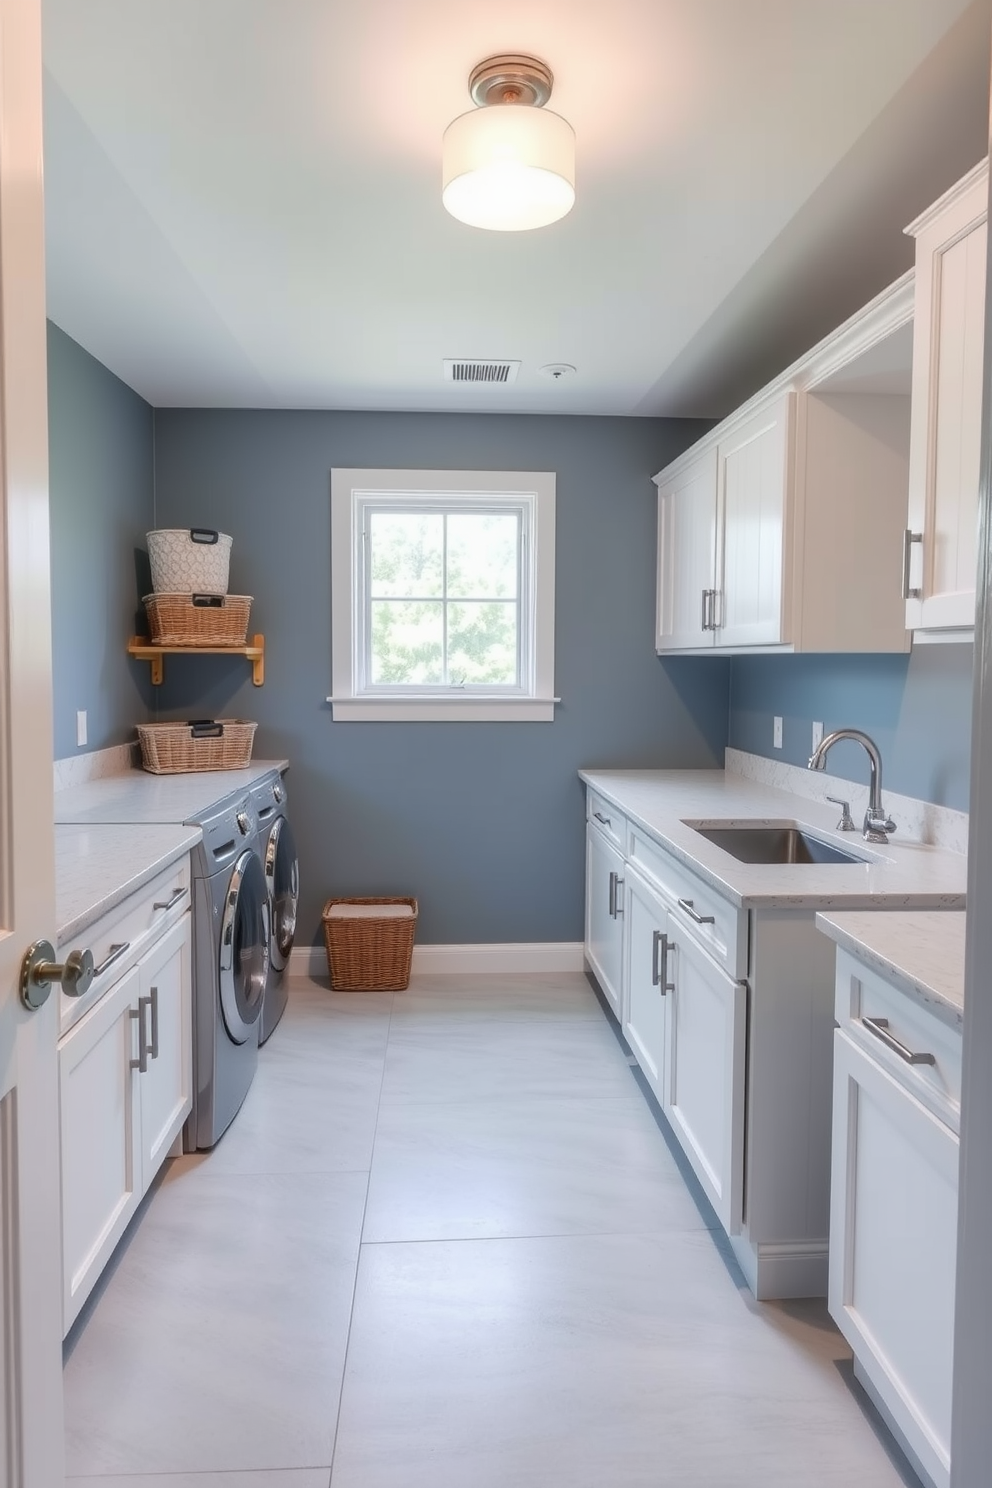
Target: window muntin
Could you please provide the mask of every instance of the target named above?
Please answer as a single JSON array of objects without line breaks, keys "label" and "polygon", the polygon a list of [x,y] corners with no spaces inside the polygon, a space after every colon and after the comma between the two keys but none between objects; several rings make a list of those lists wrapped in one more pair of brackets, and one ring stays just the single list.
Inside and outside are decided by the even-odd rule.
[{"label": "window muntin", "polygon": [[371,497],[362,500],[363,584],[361,599],[364,645],[359,668],[359,691],[371,693],[429,693],[452,689],[493,694],[522,694],[527,684],[527,642],[531,626],[526,603],[531,587],[525,573],[531,513],[525,500],[479,502],[457,497],[384,502]]}]

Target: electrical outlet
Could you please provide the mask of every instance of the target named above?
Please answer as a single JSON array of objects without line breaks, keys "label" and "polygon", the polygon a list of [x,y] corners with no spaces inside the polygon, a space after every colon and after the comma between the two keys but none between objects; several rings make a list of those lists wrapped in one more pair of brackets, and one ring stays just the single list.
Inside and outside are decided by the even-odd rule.
[{"label": "electrical outlet", "polygon": [[783,718],[780,716],[775,716],[773,720],[773,747],[780,750],[783,746]]},{"label": "electrical outlet", "polygon": [[76,739],[77,747],[85,746],[87,742],[87,713],[84,709],[76,712]]},{"label": "electrical outlet", "polygon": [[824,732],[824,724],[820,721],[814,721],[812,724],[812,741],[811,745],[813,752],[817,749],[822,740]]}]

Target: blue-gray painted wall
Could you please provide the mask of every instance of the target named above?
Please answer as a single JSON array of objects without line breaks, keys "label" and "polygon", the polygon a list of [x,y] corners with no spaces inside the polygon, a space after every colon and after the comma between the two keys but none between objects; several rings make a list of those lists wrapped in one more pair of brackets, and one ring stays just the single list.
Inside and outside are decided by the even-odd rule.
[{"label": "blue-gray painted wall", "polygon": [[[972,692],[973,645],[921,645],[908,655],[750,656],[732,660],[729,735],[730,746],[804,766],[810,753],[812,720],[822,721],[826,732],[846,725],[864,730],[878,743],[883,756],[883,783],[894,791],[961,810],[968,810]],[[826,767],[833,773],[867,783],[867,761],[859,745],[846,742],[832,749]],[[783,717],[783,749],[772,748],[773,716]]]},{"label": "blue-gray painted wall", "polygon": [[[266,635],[266,683],[254,690],[246,663],[224,658],[169,658],[161,700],[163,717],[232,716],[258,719],[255,755],[289,757],[292,817],[300,851],[303,892],[301,940],[318,939],[321,902],[329,894],[414,893],[420,902],[422,942],[577,941],[583,936],[584,811],[579,766],[720,766],[727,737],[728,664],[707,659],[660,664],[654,653],[656,492],[649,477],[700,433],[700,424],[641,419],[355,413],[156,411],[156,526],[214,526],[234,536],[230,589],[255,596],[252,626]],[[333,466],[552,470],[557,473],[556,688],[563,700],[553,723],[458,724],[334,723],[324,697],[330,692],[330,473]]]},{"label": "blue-gray painted wall", "polygon": [[51,322],[47,337],[53,646],[54,754],[57,759],[76,754],[76,710],[87,710],[88,751],[118,744],[134,737],[134,725],[149,718],[152,691],[147,668],[131,661],[124,650],[128,636],[134,632],[142,594],[148,590],[145,532],[153,525],[153,414],[151,406]]}]

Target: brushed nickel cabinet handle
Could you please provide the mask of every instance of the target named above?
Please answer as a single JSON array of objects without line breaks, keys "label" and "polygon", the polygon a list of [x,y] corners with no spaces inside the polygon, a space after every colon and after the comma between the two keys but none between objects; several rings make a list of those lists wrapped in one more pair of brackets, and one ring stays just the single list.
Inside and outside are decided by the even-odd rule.
[{"label": "brushed nickel cabinet handle", "polygon": [[130,949],[130,942],[111,944],[108,955],[99,965],[94,968],[94,978],[101,975]]},{"label": "brushed nickel cabinet handle", "polygon": [[914,1065],[936,1065],[935,1055],[928,1052],[914,1052],[904,1045],[889,1032],[889,1020],[885,1018],[876,1018],[862,1017],[861,1021],[864,1027],[907,1064]]},{"label": "brushed nickel cabinet handle", "polygon": [[153,903],[153,909],[157,911],[168,911],[173,907],[185,896],[186,892],[185,886],[181,886],[175,890],[167,901]]},{"label": "brushed nickel cabinet handle", "polygon": [[593,815],[596,820],[607,826],[612,826],[611,819],[605,816],[598,811],[594,811]]},{"label": "brushed nickel cabinet handle", "polygon": [[129,1010],[129,1017],[138,1023],[138,1033],[139,1051],[137,1059],[132,1058],[129,1062],[129,1067],[143,1073],[147,1072],[149,1048],[145,1040],[145,1022],[144,1013],[145,1007],[151,1003],[150,997],[141,996],[138,1001],[138,1006]]},{"label": "brushed nickel cabinet handle", "polygon": [[677,902],[679,907],[688,914],[691,919],[697,924],[715,924],[715,916],[701,916],[695,909],[692,900],[679,898]]},{"label": "brushed nickel cabinet handle", "polygon": [[922,599],[922,587],[910,587],[910,578],[912,547],[913,543],[923,543],[925,534],[913,532],[910,528],[904,531],[903,576],[902,596],[904,600],[913,599]]},{"label": "brushed nickel cabinet handle", "polygon": [[658,987],[662,996],[675,989],[674,983],[667,980],[668,952],[675,947],[667,935],[655,929],[653,933],[653,952],[652,985]]},{"label": "brushed nickel cabinet handle", "polygon": [[153,1061],[159,1057],[159,999],[157,986],[151,986],[148,1000],[150,1007],[150,1016],[151,1028],[149,1053]]}]

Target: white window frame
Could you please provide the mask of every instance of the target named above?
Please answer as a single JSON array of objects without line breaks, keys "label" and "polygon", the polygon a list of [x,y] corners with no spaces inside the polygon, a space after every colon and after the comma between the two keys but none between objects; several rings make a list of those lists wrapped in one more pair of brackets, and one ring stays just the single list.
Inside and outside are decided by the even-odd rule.
[{"label": "white window frame", "polygon": [[[328,698],[334,721],[553,721],[555,704],[554,687],[555,481],[554,472],[381,470],[335,468],[331,480],[331,561],[332,695]],[[449,502],[489,510],[502,506],[522,514],[522,551],[519,622],[521,653],[519,688],[462,685],[445,688],[415,687],[406,691],[367,684],[365,677],[368,648],[364,514],[368,507],[430,508],[433,497],[435,510]]]}]

